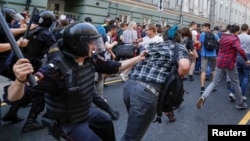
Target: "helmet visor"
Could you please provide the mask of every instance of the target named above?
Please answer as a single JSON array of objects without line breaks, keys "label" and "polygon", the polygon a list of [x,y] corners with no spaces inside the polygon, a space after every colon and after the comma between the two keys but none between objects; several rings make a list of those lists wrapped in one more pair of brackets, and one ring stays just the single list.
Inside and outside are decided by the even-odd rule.
[{"label": "helmet visor", "polygon": [[17,21],[20,21],[24,19],[24,17],[19,13],[17,13],[13,15],[13,19]]},{"label": "helmet visor", "polygon": [[93,53],[98,54],[105,51],[105,47],[104,42],[102,36],[99,37],[94,40],[93,39],[93,43],[94,43],[96,48],[93,50]]}]

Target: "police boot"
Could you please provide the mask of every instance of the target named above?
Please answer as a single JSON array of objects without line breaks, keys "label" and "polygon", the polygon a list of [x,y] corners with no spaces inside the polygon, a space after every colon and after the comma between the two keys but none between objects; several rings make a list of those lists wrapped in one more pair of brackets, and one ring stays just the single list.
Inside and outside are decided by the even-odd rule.
[{"label": "police boot", "polygon": [[108,112],[111,117],[112,120],[118,120],[119,116],[119,112],[117,111],[112,110],[114,109],[109,108]]},{"label": "police boot", "polygon": [[9,110],[6,115],[3,116],[2,121],[6,122],[10,122],[15,123],[22,121],[23,119],[18,116],[17,113],[19,108],[19,104],[15,104],[11,105],[11,106]]},{"label": "police boot", "polygon": [[44,126],[37,121],[36,122],[37,115],[33,113],[29,115],[27,120],[23,127],[22,132],[25,133],[32,131],[41,129],[45,128]]}]

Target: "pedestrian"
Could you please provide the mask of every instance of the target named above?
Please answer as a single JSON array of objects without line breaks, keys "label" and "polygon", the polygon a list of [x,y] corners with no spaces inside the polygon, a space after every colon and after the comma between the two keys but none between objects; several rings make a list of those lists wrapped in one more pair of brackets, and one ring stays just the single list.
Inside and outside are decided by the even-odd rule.
[{"label": "pedestrian", "polygon": [[136,40],[137,44],[138,42],[139,47],[144,48],[142,49],[147,49],[148,46],[153,43],[157,43],[155,44],[163,42],[163,38],[157,35],[157,29],[155,25],[153,24],[149,24],[147,25],[146,26],[146,36],[142,38]]},{"label": "pedestrian", "polygon": [[127,126],[124,134],[122,137],[121,141],[141,141],[148,128],[150,124],[153,120],[156,114],[157,109],[158,97],[161,90],[163,86],[162,86],[168,74],[171,70],[174,51],[175,46],[179,45],[178,56],[178,69],[179,75],[184,76],[189,72],[190,63],[189,60],[188,52],[184,45],[180,44],[181,40],[181,35],[174,30],[171,30],[171,32],[167,32],[170,40],[162,43],[156,44],[152,44],[147,47],[148,53],[146,59],[140,62],[134,66],[129,75],[129,79],[125,82],[123,90],[123,97],[126,107],[128,113]]},{"label": "pedestrian", "polygon": [[[183,43],[189,52],[190,60],[191,63],[190,68],[189,75],[188,79],[191,81],[193,81],[194,80],[193,75],[194,68],[195,66],[195,62],[197,61],[195,61],[198,56],[198,55],[194,47],[194,41],[192,39],[192,33],[188,27],[184,27],[179,31],[181,31],[182,37],[182,45]],[[184,80],[188,78],[185,78],[188,76],[186,76],[185,75]]]},{"label": "pedestrian", "polygon": [[[245,62],[243,58],[238,54],[237,57],[236,63],[240,85],[242,92],[242,97],[245,102],[247,99],[246,94],[247,86],[248,88],[249,74],[250,66],[245,64]],[[249,30],[249,26],[246,24],[242,24],[241,29],[241,34],[238,35],[238,36],[240,40],[240,44],[242,48],[245,52],[248,58],[250,58],[250,35],[247,34],[248,30]],[[232,87],[230,91],[230,92],[229,96],[231,100],[233,100],[235,99],[234,92],[234,88]]]},{"label": "pedestrian", "polygon": [[[194,80],[193,75],[195,68],[196,61],[198,57],[198,54],[196,48],[194,48],[193,50],[192,48],[192,53],[190,55],[191,65],[189,75],[189,80],[192,81]],[[191,32],[191,36],[193,43],[193,47],[194,45],[199,43],[199,40],[197,38],[198,33],[197,30],[197,23],[193,21],[190,23],[190,27],[189,29]]]},{"label": "pedestrian", "polygon": [[[205,45],[207,34],[211,33],[210,28],[210,24],[208,23],[204,23],[202,26],[203,29],[199,40],[201,48],[201,73],[200,77],[201,83],[201,89],[200,94],[202,94],[203,93],[205,89],[205,85],[206,73],[208,67],[210,67],[212,75],[212,79],[214,77],[214,73],[216,62],[216,46],[214,46],[214,49],[210,50],[206,49],[206,46],[208,45]],[[215,42],[217,42],[219,41],[219,37],[218,36],[214,34]],[[210,66],[209,64],[210,62]]]},{"label": "pedestrian", "polygon": [[106,61],[103,57],[98,54],[104,50],[103,43],[101,39],[101,36],[93,25],[89,23],[75,22],[65,29],[61,43],[58,43],[58,50],[60,50],[62,54],[60,55],[56,55],[46,64],[39,69],[35,76],[39,78],[37,86],[33,87],[27,85],[27,74],[33,73],[34,70],[27,59],[19,59],[13,67],[16,77],[16,79],[10,86],[5,88],[5,92],[4,97],[6,102],[14,102],[26,97],[30,93],[37,95],[45,95],[46,113],[43,117],[47,121],[52,121],[44,124],[54,123],[58,123],[48,127],[49,131],[55,131],[54,129],[61,131],[59,135],[55,132],[51,132],[53,136],[57,137],[63,134],[75,141],[83,141],[81,140],[90,141],[115,141],[115,135],[112,120],[105,114],[92,107],[92,97],[94,93],[94,80],[95,72],[108,73],[116,73],[128,67],[132,66],[145,58],[146,52],[141,53],[139,56],[120,62],[110,60]]},{"label": "pedestrian", "polygon": [[[124,44],[127,45],[133,45],[135,44],[137,39],[138,39],[137,30],[137,23],[135,21],[131,21],[128,26],[126,30],[124,31],[122,35],[122,39],[121,39]],[[124,71],[120,73],[120,76],[125,83],[126,79],[126,78],[131,69],[132,68],[129,68]],[[128,59],[126,58],[120,58],[123,59]]]},{"label": "pedestrian", "polygon": [[239,83],[238,74],[236,66],[235,66],[237,54],[238,53],[241,55],[244,60],[246,64],[250,64],[250,61],[248,60],[246,55],[244,51],[241,47],[239,37],[237,36],[239,32],[240,27],[237,25],[232,25],[230,29],[230,34],[224,34],[223,32],[220,42],[220,48],[216,62],[215,75],[213,80],[208,86],[202,94],[202,96],[198,99],[197,106],[198,109],[201,109],[203,105],[207,98],[213,90],[215,87],[219,85],[221,80],[227,75],[231,81],[231,83],[233,86],[235,90],[236,102],[236,108],[241,109],[247,109],[247,104],[243,101],[242,96],[242,92]]}]

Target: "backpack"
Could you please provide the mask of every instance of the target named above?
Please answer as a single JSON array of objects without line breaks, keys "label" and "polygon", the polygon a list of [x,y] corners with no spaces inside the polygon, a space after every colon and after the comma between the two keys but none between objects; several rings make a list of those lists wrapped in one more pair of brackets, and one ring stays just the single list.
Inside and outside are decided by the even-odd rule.
[{"label": "backpack", "polygon": [[154,122],[158,122],[161,123],[161,120],[162,112],[174,112],[172,111],[178,109],[184,100],[183,97],[185,92],[184,89],[183,80],[178,73],[178,65],[177,61],[178,57],[178,53],[179,45],[176,45],[174,49],[174,55],[173,64],[174,64],[164,83],[163,88],[159,96],[157,108],[157,116]]},{"label": "backpack", "polygon": [[188,37],[184,43],[188,51],[192,51],[194,48],[194,46],[192,38],[189,37],[189,39]]},{"label": "backpack", "polygon": [[217,43],[214,33],[210,32],[205,32],[205,35],[204,46],[206,50],[211,51],[215,49],[217,49]]}]

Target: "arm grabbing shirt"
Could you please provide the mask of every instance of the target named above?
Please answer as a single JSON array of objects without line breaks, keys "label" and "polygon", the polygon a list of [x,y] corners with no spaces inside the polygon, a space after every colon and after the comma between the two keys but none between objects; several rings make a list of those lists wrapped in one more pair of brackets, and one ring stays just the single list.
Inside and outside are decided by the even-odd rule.
[{"label": "arm grabbing shirt", "polygon": [[[167,41],[160,44],[152,44],[148,49],[148,57],[144,60],[138,63],[132,70],[130,76],[129,74],[130,79],[139,80],[141,81],[152,82],[160,84],[164,82],[166,78],[172,67],[172,63],[173,59],[174,51],[175,44],[171,41]],[[184,58],[188,59],[189,58],[187,49],[186,49],[184,45],[179,44],[178,56],[178,60]]]}]

